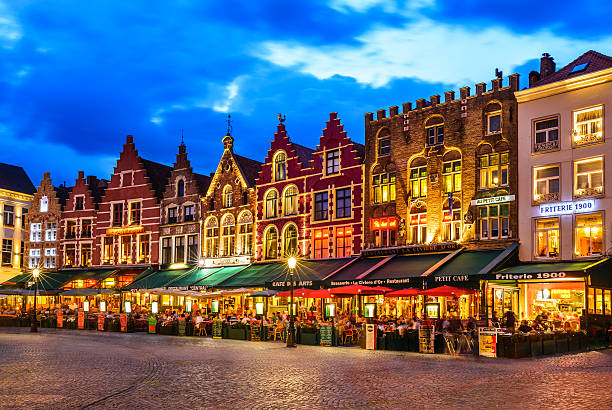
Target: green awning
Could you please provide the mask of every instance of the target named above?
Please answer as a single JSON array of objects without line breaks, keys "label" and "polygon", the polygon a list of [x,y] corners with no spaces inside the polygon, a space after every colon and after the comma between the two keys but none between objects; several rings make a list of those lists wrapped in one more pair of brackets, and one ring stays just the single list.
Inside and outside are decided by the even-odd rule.
[{"label": "green awning", "polygon": [[375,279],[399,279],[419,277],[434,265],[450,254],[448,253],[432,253],[428,254],[418,254],[406,256],[396,256],[371,274],[367,275],[364,279],[368,280]]},{"label": "green awning", "polygon": [[496,249],[494,250],[467,250],[462,252],[446,263],[434,272],[432,276],[467,275],[476,275],[480,273],[489,273],[487,272],[482,272],[483,269],[504,252],[504,249]]},{"label": "green awning", "polygon": [[244,266],[236,266],[224,267],[201,280],[190,285],[190,288],[202,288],[215,287],[224,281],[241,271],[248,267]]},{"label": "green awning", "polygon": [[[336,258],[338,259],[314,260],[309,260],[299,261],[296,266],[294,274],[295,281],[319,281],[345,265],[355,258]],[[289,281],[288,274],[289,273],[288,269],[284,269],[279,276],[274,279],[274,281]]]},{"label": "green awning", "polygon": [[509,267],[496,272],[496,274],[522,274],[545,273],[568,272],[584,275],[589,267],[594,264],[594,261],[578,261],[574,262],[562,262],[540,263],[527,263]]},{"label": "green awning", "polygon": [[286,263],[264,263],[251,265],[232,276],[222,282],[217,284],[217,287],[221,287],[225,288],[232,287],[261,287],[265,286],[265,283],[270,281],[282,274],[282,271],[288,269]]},{"label": "green awning", "polygon": [[520,264],[503,269],[486,276],[490,280],[542,280],[575,278],[580,279],[588,276],[590,281],[594,280],[599,283],[605,283],[612,284],[612,279],[609,278],[610,267],[612,259],[608,258],[597,260],[591,260],[567,262],[533,263],[528,263]]},{"label": "green awning", "polygon": [[155,271],[140,279],[135,281],[125,287],[124,290],[147,290],[159,288],[166,286],[169,283],[180,278],[192,270],[194,268],[186,268],[188,269],[162,270]]},{"label": "green awning", "polygon": [[203,279],[208,277],[223,268],[215,267],[217,268],[205,268],[197,269],[193,270],[185,275],[165,285],[169,288],[176,288],[187,287]]},{"label": "green awning", "polygon": [[115,268],[102,268],[100,269],[92,269],[83,271],[79,271],[79,273],[74,276],[72,280],[91,280],[100,281],[105,279],[111,275],[119,269]]},{"label": "green awning", "polygon": [[39,289],[52,290],[59,289],[65,285],[73,280],[77,275],[82,274],[85,270],[78,269],[74,270],[62,270],[54,272],[47,273],[41,272],[38,283]]}]

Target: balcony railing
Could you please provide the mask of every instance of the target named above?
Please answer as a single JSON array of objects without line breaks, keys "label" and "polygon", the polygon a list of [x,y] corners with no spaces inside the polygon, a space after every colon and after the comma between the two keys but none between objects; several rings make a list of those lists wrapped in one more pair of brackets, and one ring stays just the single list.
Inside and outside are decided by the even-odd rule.
[{"label": "balcony railing", "polygon": [[560,147],[559,140],[554,140],[550,141],[544,142],[534,144],[534,152],[538,153],[541,152],[554,151],[559,150]]},{"label": "balcony railing", "polygon": [[543,203],[559,201],[559,197],[560,197],[558,192],[554,192],[552,193],[540,194],[536,194],[534,197],[534,202],[540,204],[538,203]]},{"label": "balcony railing", "polygon": [[586,188],[576,189],[574,193],[574,197],[577,198],[584,198],[602,195],[603,193],[603,185],[598,187]]},{"label": "balcony railing", "polygon": [[585,134],[581,134],[573,133],[572,138],[573,136],[573,141],[575,146],[601,142],[603,141],[603,132],[597,132],[595,133]]}]

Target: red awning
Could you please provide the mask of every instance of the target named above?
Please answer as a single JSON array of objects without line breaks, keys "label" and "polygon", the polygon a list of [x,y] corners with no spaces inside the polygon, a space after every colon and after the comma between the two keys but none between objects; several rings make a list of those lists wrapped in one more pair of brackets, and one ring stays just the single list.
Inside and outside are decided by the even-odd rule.
[{"label": "red awning", "polygon": [[350,286],[345,286],[334,288],[329,289],[330,293],[335,296],[346,295],[378,295],[386,292],[378,288],[371,287],[359,285],[348,285]]},{"label": "red awning", "polygon": [[308,297],[313,298],[331,298],[332,296],[330,293],[330,291],[326,289],[321,289],[317,290],[312,290]]},{"label": "red awning", "polygon": [[416,296],[420,294],[419,289],[413,288],[406,288],[408,289],[395,290],[397,291],[390,292],[385,294],[385,297],[405,297]]},{"label": "red awning", "polygon": [[419,292],[421,295],[439,297],[444,297],[457,296],[468,295],[476,293],[476,291],[472,289],[468,289],[449,286],[442,286],[439,287],[421,291]]},{"label": "red awning", "polygon": [[394,291],[395,289],[390,288],[381,286],[377,286],[375,287],[371,287],[374,289],[379,290],[385,293]]},{"label": "red awning", "polygon": [[[298,289],[294,289],[294,297],[311,297],[310,295],[313,291],[312,289],[300,288]],[[283,291],[278,293],[276,296],[279,297],[290,297],[291,293],[290,290],[286,290],[288,291]]]}]

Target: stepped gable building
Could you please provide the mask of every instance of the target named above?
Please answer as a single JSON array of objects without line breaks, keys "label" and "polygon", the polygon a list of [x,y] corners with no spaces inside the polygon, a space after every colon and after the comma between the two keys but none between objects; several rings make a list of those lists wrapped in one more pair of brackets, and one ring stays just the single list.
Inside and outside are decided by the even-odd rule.
[{"label": "stepped gable building", "polygon": [[461,88],[458,99],[453,91],[446,92],[442,103],[439,95],[432,96],[429,101],[418,99],[414,109],[411,103],[405,103],[401,114],[397,106],[390,107],[388,117],[384,109],[378,110],[375,120],[372,113],[365,114],[365,140],[366,144],[364,181],[365,191],[364,241],[367,248],[379,248],[421,244],[460,243],[467,247],[484,247],[509,244],[518,240],[517,221],[517,105],[514,93],[519,88],[519,75],[509,75],[509,85],[503,87],[503,79],[500,74],[492,82],[492,89],[487,90],[485,83],[476,84],[476,94],[471,96],[469,87]]},{"label": "stepped gable building", "polygon": [[96,254],[96,260],[100,258],[95,246],[95,236],[98,207],[109,181],[99,179],[94,176],[85,176],[83,171],[79,171],[75,184],[71,189],[62,213],[60,247],[58,251],[61,255],[62,266],[66,268],[87,267],[92,266],[94,251]]},{"label": "stepped gable building", "polygon": [[99,205],[96,226],[96,245],[99,257],[94,252],[94,264],[103,266],[128,267],[135,268],[124,270],[126,276],[118,278],[120,282],[130,281],[128,276],[138,274],[144,267],[159,264],[159,247],[160,205],[172,168],[140,157],[134,143],[132,135],[128,135],[110,180]]},{"label": "stepped gable building", "polygon": [[31,201],[36,190],[30,179],[22,167],[0,163],[0,238],[1,250],[0,283],[18,274],[27,263],[27,256],[24,260],[24,250],[27,230],[25,220]]},{"label": "stepped gable building", "polygon": [[216,170],[211,176],[210,184],[206,193],[201,199],[202,203],[202,265],[210,267],[215,266],[249,264],[254,251],[254,242],[253,238],[254,230],[256,203],[255,182],[261,169],[261,163],[234,153],[233,148],[234,138],[229,133],[222,139],[224,150]]},{"label": "stepped gable building", "polygon": [[160,229],[161,241],[159,261],[163,265],[176,263],[197,264],[200,258],[201,204],[200,198],[207,193],[210,183],[211,177],[194,173],[189,161],[185,144],[182,141],[166,187],[161,204],[161,225]]},{"label": "stepped gable building", "polygon": [[257,209],[256,214],[257,222],[256,256],[258,260],[273,260],[292,256],[297,257],[306,255],[308,251],[307,240],[307,232],[310,218],[309,211],[310,194],[307,185],[313,150],[290,141],[282,119],[281,119],[262,167],[259,177],[256,181],[257,195]]},{"label": "stepped gable building", "polygon": [[363,187],[362,183],[363,171],[364,146],[354,142],[348,137],[335,111],[330,116],[316,149],[312,154],[314,159],[307,182],[308,197],[307,219],[310,230],[307,243],[310,247],[304,254],[314,259],[340,258],[359,254],[363,243],[362,220],[364,212],[363,201]]},{"label": "stepped gable building", "polygon": [[62,211],[70,193],[69,189],[62,185],[55,187],[52,183],[50,172],[45,172],[40,184],[34,194],[26,220],[26,225],[28,229],[28,234],[24,252],[28,259],[28,270],[39,268],[43,273],[57,270],[61,265],[60,239],[62,235],[61,231]]}]

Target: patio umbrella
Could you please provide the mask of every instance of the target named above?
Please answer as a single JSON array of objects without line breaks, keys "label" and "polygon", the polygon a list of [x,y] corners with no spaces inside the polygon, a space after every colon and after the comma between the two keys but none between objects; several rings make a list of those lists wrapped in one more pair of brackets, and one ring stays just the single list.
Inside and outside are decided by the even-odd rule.
[{"label": "patio umbrella", "polygon": [[255,290],[246,288],[237,288],[239,289],[223,290],[221,292],[222,295],[235,295],[246,294],[244,293],[250,294],[255,292]]},{"label": "patio umbrella", "polygon": [[260,291],[250,294],[251,295],[247,295],[247,297],[269,297],[277,295],[279,292],[279,291],[267,289],[265,290]]},{"label": "patio umbrella", "polygon": [[[304,288],[300,288],[298,289],[294,289],[294,296],[297,297],[311,297],[310,295],[313,291],[314,290]],[[282,291],[277,294],[278,297],[289,297],[291,293],[290,291]]]},{"label": "patio umbrella", "polygon": [[379,290],[385,293],[394,291],[395,289],[390,288],[381,286],[377,286],[375,287],[371,287],[374,289]]},{"label": "patio umbrella", "polygon": [[449,286],[445,286],[429,289],[418,292],[423,295],[429,296],[440,297],[446,297],[457,296],[468,295],[476,293],[476,291],[472,289],[468,289]]},{"label": "patio umbrella", "polygon": [[419,294],[419,290],[414,288],[406,288],[408,289],[395,290],[397,291],[390,292],[385,294],[385,297],[404,297],[415,296]]},{"label": "patio umbrella", "polygon": [[335,296],[337,295],[340,296],[344,295],[348,296],[359,295],[377,295],[385,293],[385,292],[377,288],[360,285],[348,285],[350,286],[345,286],[334,288],[329,289],[330,293]]},{"label": "patio umbrella", "polygon": [[330,298],[332,297],[329,290],[325,289],[318,289],[320,290],[315,290],[311,291],[308,297],[313,298]]}]

